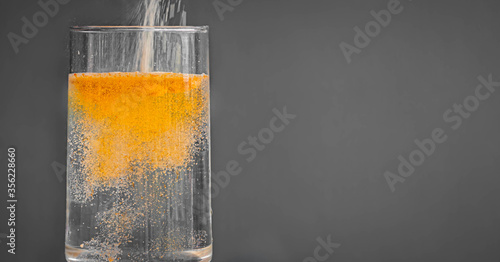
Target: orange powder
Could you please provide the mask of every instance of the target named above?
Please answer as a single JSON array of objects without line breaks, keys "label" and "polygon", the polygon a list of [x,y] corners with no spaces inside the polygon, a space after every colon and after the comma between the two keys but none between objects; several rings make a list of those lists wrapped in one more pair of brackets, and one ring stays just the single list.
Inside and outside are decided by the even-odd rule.
[{"label": "orange powder", "polygon": [[101,183],[133,173],[137,175],[149,171],[186,167],[191,160],[195,149],[195,143],[206,135],[208,123],[208,76],[176,73],[87,73],[69,75],[69,112],[72,137],[68,143],[76,148],[73,158],[81,160],[81,168],[86,176],[86,180]]}]

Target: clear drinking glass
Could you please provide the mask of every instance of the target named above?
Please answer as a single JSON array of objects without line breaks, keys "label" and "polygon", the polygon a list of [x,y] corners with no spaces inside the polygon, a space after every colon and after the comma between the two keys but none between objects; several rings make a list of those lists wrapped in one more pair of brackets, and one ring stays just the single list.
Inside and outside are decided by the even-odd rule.
[{"label": "clear drinking glass", "polygon": [[210,195],[210,123],[209,98],[208,27],[72,27],[70,34],[70,67],[68,98],[68,125],[66,259],[72,261],[210,261],[212,256],[211,210]]}]

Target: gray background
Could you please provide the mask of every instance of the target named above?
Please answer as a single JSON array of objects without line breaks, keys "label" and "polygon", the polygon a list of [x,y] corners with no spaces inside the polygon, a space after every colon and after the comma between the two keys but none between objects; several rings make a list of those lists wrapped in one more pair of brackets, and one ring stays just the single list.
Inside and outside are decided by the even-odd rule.
[{"label": "gray background", "polygon": [[[243,167],[242,174],[234,177],[213,201],[215,250],[214,262],[301,261],[312,256],[320,238],[341,244],[325,261],[500,261],[500,255],[500,178],[498,173],[500,169],[500,93],[494,93],[454,132],[443,120],[443,112],[473,93],[480,75],[500,80],[499,1],[474,1],[440,0],[400,1],[404,8],[360,54],[353,55],[351,64],[347,63],[339,47],[342,41],[353,45],[354,28],[373,20],[370,11],[385,9],[389,0],[314,0],[244,0],[221,20],[210,0],[188,2],[188,23],[192,25],[210,24],[211,40],[213,171],[218,173],[231,160],[237,160]],[[6,36],[10,32],[20,33],[23,16],[31,16],[40,9],[35,0],[0,1],[0,75],[0,173],[6,174],[7,147],[13,145],[17,148],[18,171],[17,252],[15,256],[8,254],[4,238],[0,246],[0,261],[64,261],[65,184],[59,180],[51,164],[55,161],[65,164],[68,51],[68,25],[126,24],[134,1],[104,0],[74,0],[60,8],[59,13],[15,54]],[[396,185],[396,191],[392,193],[383,175],[386,170],[396,172],[399,154],[405,157],[416,147],[413,141],[430,137],[431,131],[439,126],[449,137],[405,182]],[[269,125],[273,108],[284,108],[298,116],[249,164],[237,149],[239,144]],[[7,231],[6,191],[7,175],[1,175],[0,185],[0,234]]]}]

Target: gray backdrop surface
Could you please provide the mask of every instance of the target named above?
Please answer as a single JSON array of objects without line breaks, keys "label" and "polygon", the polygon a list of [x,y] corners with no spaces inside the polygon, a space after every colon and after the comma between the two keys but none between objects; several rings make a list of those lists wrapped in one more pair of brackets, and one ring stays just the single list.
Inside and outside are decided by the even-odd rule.
[{"label": "gray backdrop surface", "polygon": [[[213,182],[218,191],[213,200],[214,262],[343,261],[347,262],[368,261],[500,261],[500,176],[500,92],[494,92],[500,85],[500,29],[499,2],[492,0],[470,1],[444,0],[437,1],[347,0],[324,1],[276,0],[192,0],[187,3],[188,25],[210,25]],[[60,169],[65,163],[68,54],[68,27],[73,25],[127,24],[135,1],[103,0],[74,0],[60,7],[27,43],[20,44],[17,54],[8,37],[10,32],[20,35],[24,17],[31,19],[41,8],[35,0],[17,0],[0,2],[0,75],[0,185],[0,261],[64,261],[65,175]],[[7,149],[10,145],[17,149],[16,255],[7,254],[6,238],[7,228]],[[292,115],[283,130],[268,137],[271,118],[285,109]],[[254,157],[238,151],[240,144],[260,134],[266,139]],[[242,172],[228,181],[222,172],[232,160],[241,164]]]}]

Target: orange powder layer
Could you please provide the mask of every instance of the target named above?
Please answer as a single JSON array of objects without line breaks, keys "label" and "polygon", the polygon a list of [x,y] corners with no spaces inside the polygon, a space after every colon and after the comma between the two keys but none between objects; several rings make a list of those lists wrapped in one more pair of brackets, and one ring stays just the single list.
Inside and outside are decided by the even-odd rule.
[{"label": "orange powder layer", "polygon": [[70,144],[77,145],[76,156],[81,161],[83,171],[90,180],[103,182],[132,173],[139,174],[149,170],[185,167],[192,157],[195,143],[203,136],[208,124],[208,76],[171,73],[90,73],[86,74],[73,74],[69,76],[69,102],[70,124],[75,135],[71,136]]}]

